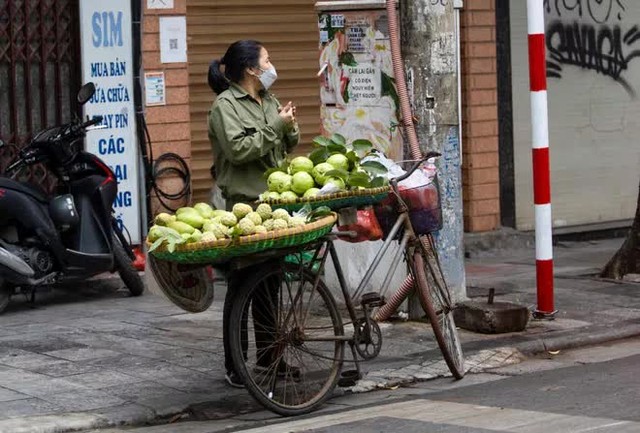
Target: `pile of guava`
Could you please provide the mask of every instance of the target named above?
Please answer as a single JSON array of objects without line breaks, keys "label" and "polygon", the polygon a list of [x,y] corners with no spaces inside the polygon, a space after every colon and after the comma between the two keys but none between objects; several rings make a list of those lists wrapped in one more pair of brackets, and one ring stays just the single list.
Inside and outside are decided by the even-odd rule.
[{"label": "pile of guava", "polygon": [[[385,186],[389,182],[385,176],[387,172],[386,166],[375,160],[376,153],[371,142],[363,139],[357,140],[347,143],[345,138],[338,134],[334,134],[329,138],[320,135],[313,140],[315,150],[306,156],[296,156],[280,167],[268,170],[265,174],[267,180],[268,190],[260,195],[260,201],[270,201],[291,202],[301,198],[313,197],[321,193]],[[362,162],[366,156],[367,160]]]}]

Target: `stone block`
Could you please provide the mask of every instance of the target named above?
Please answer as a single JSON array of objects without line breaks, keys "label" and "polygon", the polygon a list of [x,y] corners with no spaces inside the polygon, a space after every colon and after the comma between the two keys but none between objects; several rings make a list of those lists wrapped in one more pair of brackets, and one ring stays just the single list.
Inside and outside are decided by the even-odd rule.
[{"label": "stone block", "polygon": [[462,303],[455,311],[454,318],[457,326],[470,331],[488,334],[494,334],[514,332],[520,332],[525,329],[529,319],[530,313],[528,309],[524,306],[507,302],[498,302],[490,303],[484,302],[471,301]]}]

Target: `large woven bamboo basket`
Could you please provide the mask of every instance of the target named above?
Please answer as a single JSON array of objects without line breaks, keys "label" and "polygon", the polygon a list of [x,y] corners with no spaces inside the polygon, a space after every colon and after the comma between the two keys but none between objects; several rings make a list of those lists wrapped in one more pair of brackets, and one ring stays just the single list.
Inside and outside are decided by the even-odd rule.
[{"label": "large woven bamboo basket", "polygon": [[[169,252],[164,243],[156,249],[150,253],[160,259],[173,262],[188,264],[223,264],[234,258],[268,250],[303,245],[318,239],[330,232],[337,219],[336,213],[302,226],[272,231],[262,234],[244,236],[234,239],[219,240],[211,242],[202,242],[177,245],[175,251]],[[148,248],[151,243],[147,242]]]},{"label": "large woven bamboo basket", "polygon": [[290,212],[296,211],[308,204],[313,208],[317,208],[323,206],[327,206],[333,210],[337,210],[346,207],[358,207],[375,204],[385,199],[391,189],[387,186],[382,187],[336,192],[332,194],[309,197],[302,197],[298,198],[294,201],[266,200],[264,202],[269,204],[273,208],[283,208]]}]

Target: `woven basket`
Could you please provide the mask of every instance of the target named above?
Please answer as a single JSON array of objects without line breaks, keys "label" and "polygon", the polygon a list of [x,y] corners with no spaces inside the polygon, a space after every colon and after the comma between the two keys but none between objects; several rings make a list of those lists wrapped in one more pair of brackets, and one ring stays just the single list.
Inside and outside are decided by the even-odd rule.
[{"label": "woven basket", "polygon": [[304,197],[298,198],[294,201],[267,200],[263,202],[270,204],[272,208],[283,208],[290,212],[296,211],[308,204],[313,208],[322,206],[326,206],[334,210],[346,207],[357,207],[375,204],[383,200],[388,195],[390,188],[387,186],[381,187],[347,191],[343,191],[333,194],[310,197]]},{"label": "woven basket", "polygon": [[[191,264],[219,264],[227,262],[236,257],[242,256],[267,250],[283,248],[306,244],[315,240],[330,232],[337,219],[337,215],[333,214],[304,226],[272,231],[262,234],[243,236],[233,240],[228,239],[211,242],[202,242],[177,245],[174,252],[168,252],[165,243],[150,253],[160,259],[173,262]],[[147,242],[147,248],[151,243]]]}]

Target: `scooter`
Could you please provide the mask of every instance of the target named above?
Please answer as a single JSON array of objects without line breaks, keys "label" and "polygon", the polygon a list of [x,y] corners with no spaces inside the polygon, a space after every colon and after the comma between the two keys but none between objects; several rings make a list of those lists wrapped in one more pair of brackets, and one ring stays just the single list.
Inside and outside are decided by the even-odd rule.
[{"label": "scooter", "polygon": [[[81,280],[106,272],[118,272],[132,296],[140,296],[144,290],[144,283],[133,265],[135,257],[129,244],[117,224],[112,207],[118,188],[116,177],[110,168],[96,156],[83,150],[83,140],[87,130],[102,123],[102,117],[98,116],[84,122],[79,118],[67,124],[47,129],[37,134],[0,177],[0,313],[6,308],[12,295],[22,293],[29,295],[34,301],[37,288],[51,286],[65,280]],[[22,169],[40,162],[58,178],[58,186],[54,197],[48,197],[40,189],[13,179]],[[95,92],[94,83],[88,83],[80,89],[76,100],[82,105],[89,101]],[[6,145],[0,141],[0,148]]]}]

